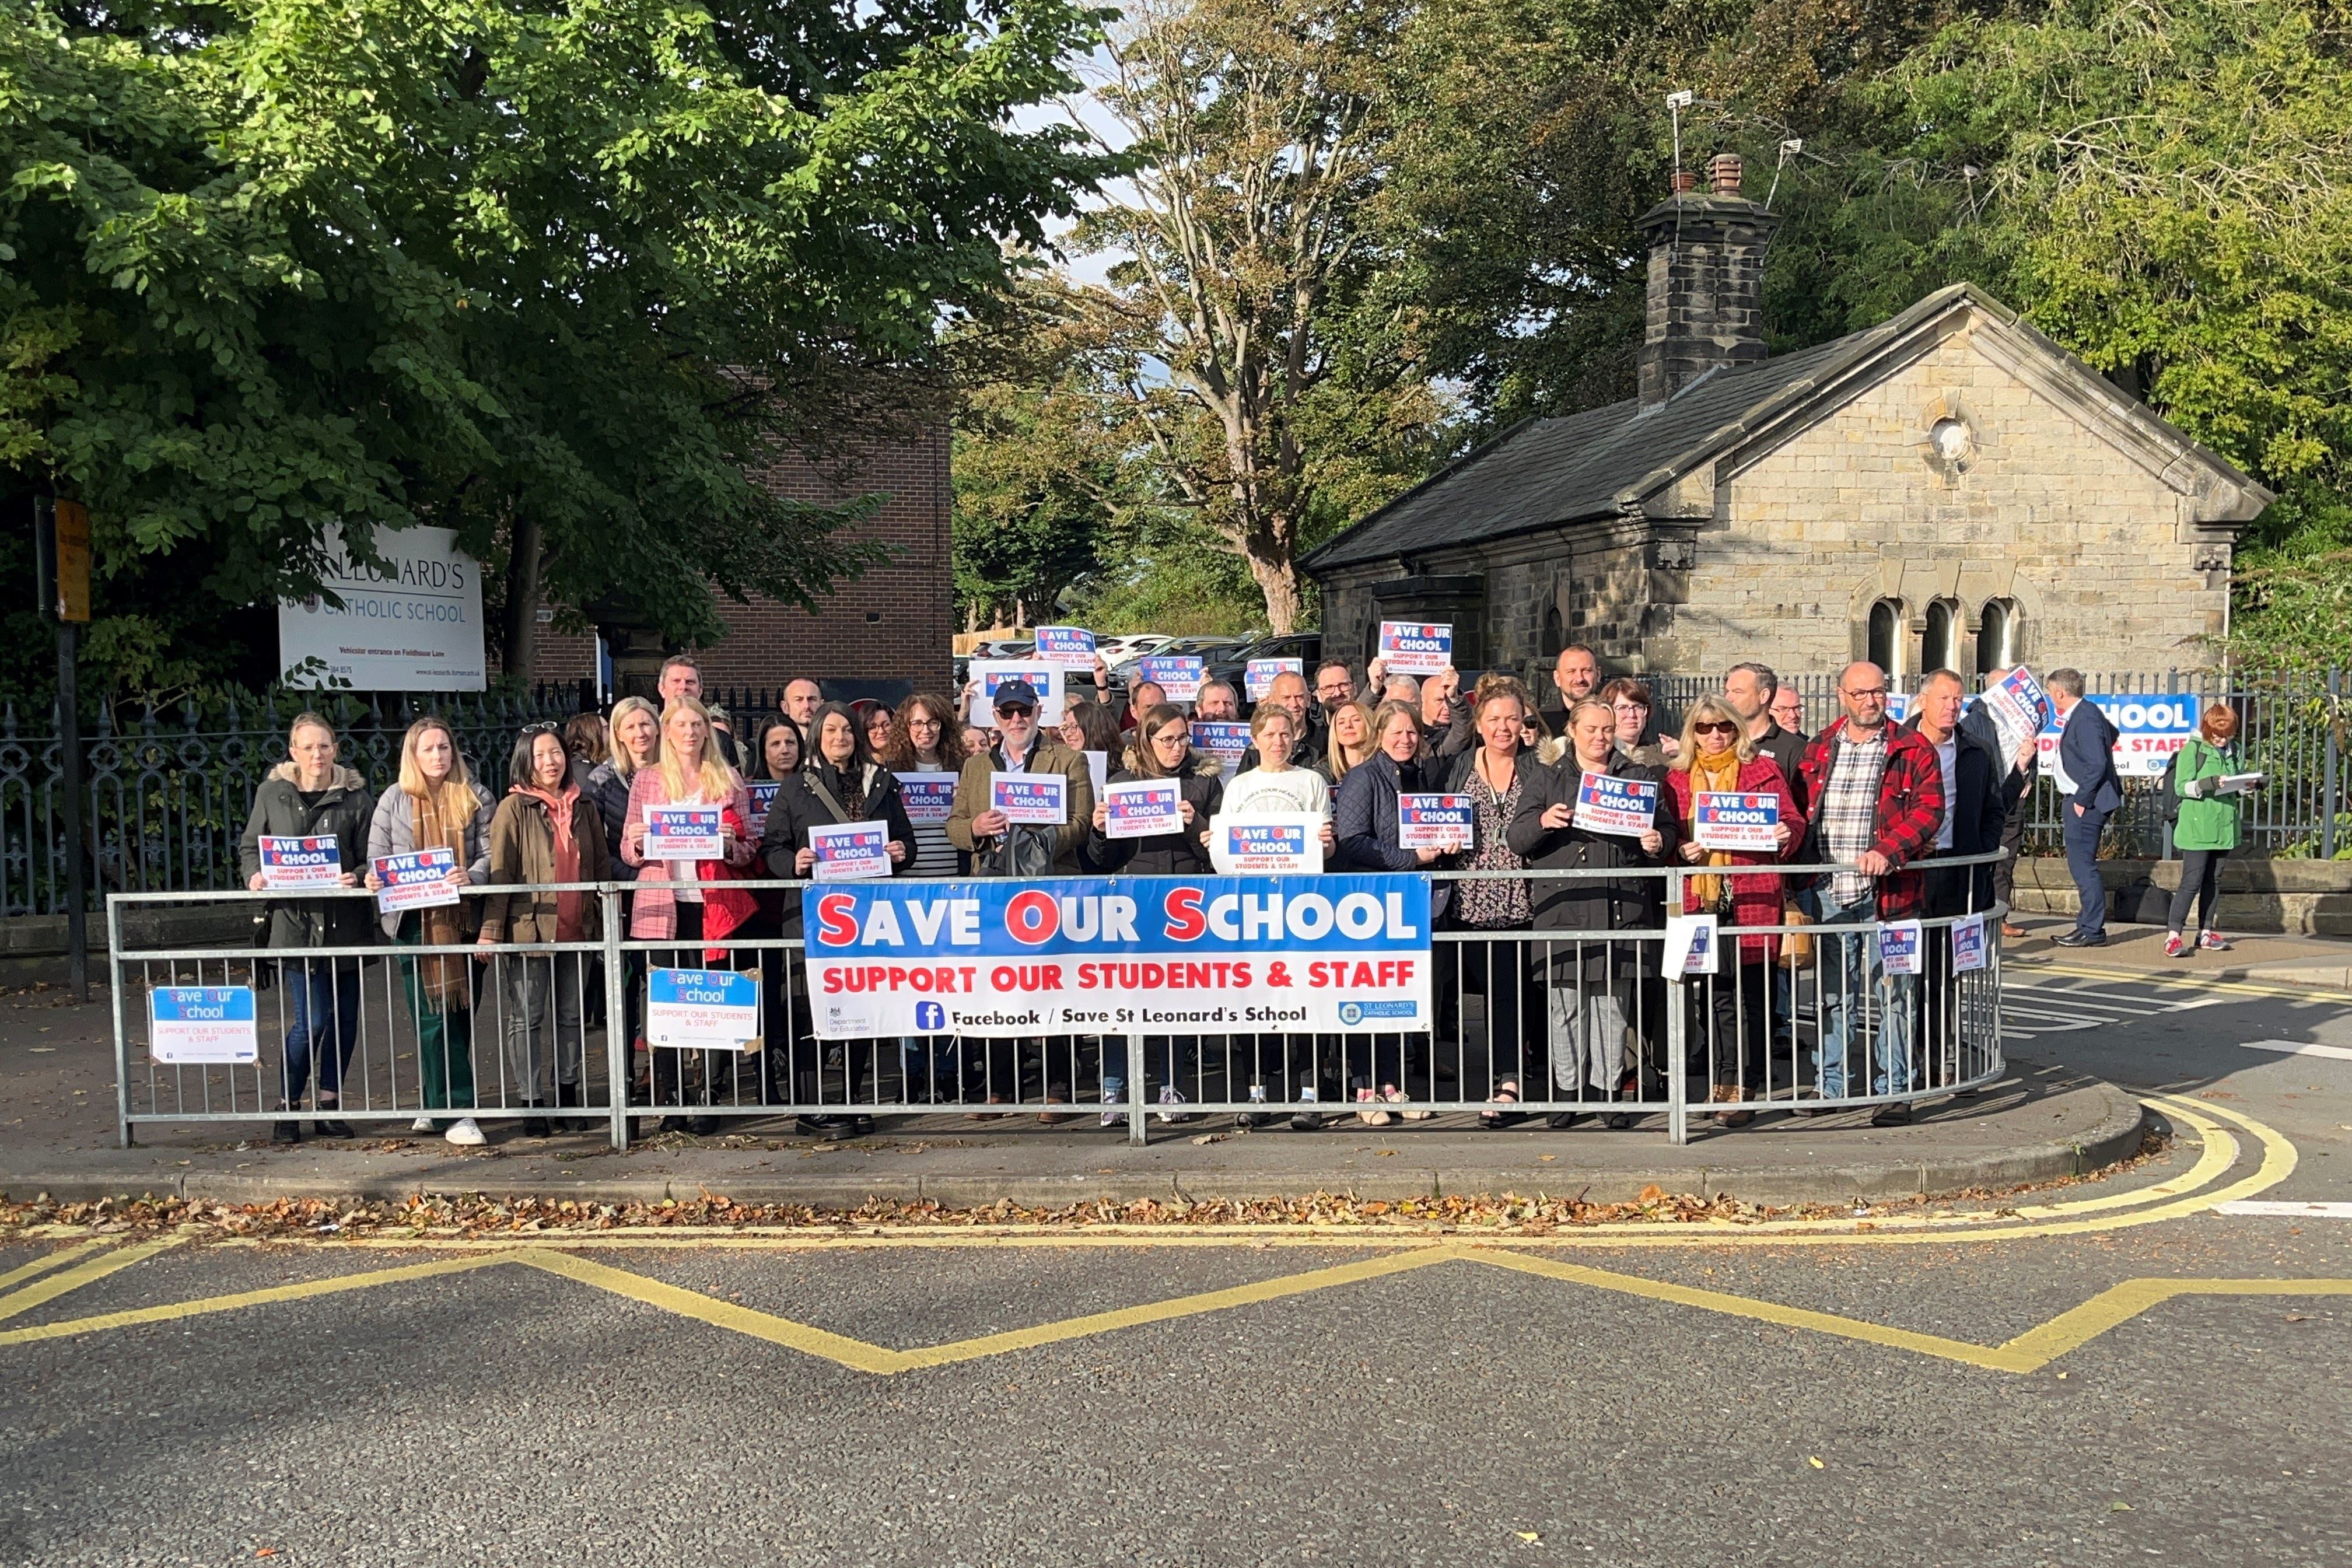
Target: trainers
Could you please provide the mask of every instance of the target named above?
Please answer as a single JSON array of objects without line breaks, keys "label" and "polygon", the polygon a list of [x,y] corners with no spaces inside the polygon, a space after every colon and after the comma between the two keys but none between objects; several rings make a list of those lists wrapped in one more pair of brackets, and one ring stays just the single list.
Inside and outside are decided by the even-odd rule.
[{"label": "trainers", "polygon": [[487,1143],[487,1138],[473,1117],[466,1117],[454,1123],[444,1135],[448,1143],[460,1147],[481,1147]]},{"label": "trainers", "polygon": [[1186,1098],[1171,1084],[1163,1084],[1159,1090],[1158,1102],[1161,1108],[1157,1114],[1161,1123],[1180,1123],[1191,1121],[1193,1118],[1192,1114],[1174,1111],[1167,1108],[1186,1103]]},{"label": "trainers", "polygon": [[2181,934],[2178,931],[2168,934],[2163,948],[2164,956],[2169,959],[2179,959],[2187,955],[2189,950]]},{"label": "trainers", "polygon": [[2232,944],[2217,931],[2209,930],[2203,932],[2199,941],[2199,946],[2203,952],[2226,952],[2231,950]]},{"label": "trainers", "polygon": [[428,1134],[436,1130],[433,1119],[427,1116],[420,1116],[412,1122],[409,1131],[414,1133]]},{"label": "trainers", "polygon": [[[1319,1112],[1300,1109],[1293,1111],[1290,1118],[1290,1125],[1293,1131],[1308,1131],[1320,1130],[1325,1123]],[[1314,1105],[1318,1100],[1317,1087],[1310,1082],[1300,1085],[1297,1100],[1301,1106]]]},{"label": "trainers", "polygon": [[1105,1128],[1112,1128],[1119,1125],[1127,1119],[1124,1109],[1111,1109],[1124,1105],[1122,1087],[1106,1084],[1101,1090],[1101,1104],[1106,1108],[1100,1114],[1100,1125]]}]

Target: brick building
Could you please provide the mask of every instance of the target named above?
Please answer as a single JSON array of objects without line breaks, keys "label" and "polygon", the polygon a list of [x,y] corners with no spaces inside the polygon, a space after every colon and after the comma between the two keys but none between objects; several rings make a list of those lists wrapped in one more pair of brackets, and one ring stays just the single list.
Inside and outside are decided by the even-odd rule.
[{"label": "brick building", "polygon": [[2149,671],[2211,663],[2205,639],[2226,630],[2232,545],[2273,496],[1969,284],[1940,290],[1877,327],[1783,358],[1767,359],[1759,314],[1763,253],[1778,219],[1741,195],[1738,158],[1711,163],[1708,194],[1679,188],[1640,221],[1650,244],[1648,313],[1634,399],[1565,417],[1526,421],[1336,537],[1302,563],[1322,587],[1327,647],[1369,658],[1381,619],[1452,621],[1462,668],[1545,664],[1569,641],[1591,644],[1612,668],[1699,674],[1754,658],[1785,671],[1823,670],[1868,657],[1904,680],[1937,666],[1974,671],[2015,662]]},{"label": "brick building", "polygon": [[[790,456],[755,473],[775,494],[831,504],[877,492],[886,499],[862,532],[897,547],[897,558],[837,588],[815,614],[758,598],[747,605],[719,601],[729,634],[709,647],[692,649],[709,689],[777,690],[793,676],[810,673],[822,679],[829,696],[896,698],[916,689],[948,689],[953,626],[949,430],[940,423],[903,442],[868,447],[844,462],[825,465]],[[651,694],[661,659],[672,650],[646,629],[615,623],[598,626],[613,654],[617,690]],[[594,637],[541,634],[533,675],[541,681],[593,679]]]}]

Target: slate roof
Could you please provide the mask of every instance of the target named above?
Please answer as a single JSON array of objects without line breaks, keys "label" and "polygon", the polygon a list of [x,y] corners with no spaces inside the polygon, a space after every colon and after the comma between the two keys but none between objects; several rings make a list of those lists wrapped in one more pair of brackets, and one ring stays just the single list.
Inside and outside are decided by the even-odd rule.
[{"label": "slate roof", "polygon": [[[1647,413],[1633,399],[1568,416],[1526,420],[1336,536],[1300,563],[1310,574],[1598,519],[1639,513],[1639,499],[1693,468],[1958,307],[1972,306],[1986,312],[2085,379],[2098,378],[2007,310],[1966,282],[1932,293],[1885,322],[1802,352],[1702,376]],[[2136,403],[2131,416],[2145,427],[2158,429],[2265,503],[2272,498],[2216,456],[2195,446]]]}]

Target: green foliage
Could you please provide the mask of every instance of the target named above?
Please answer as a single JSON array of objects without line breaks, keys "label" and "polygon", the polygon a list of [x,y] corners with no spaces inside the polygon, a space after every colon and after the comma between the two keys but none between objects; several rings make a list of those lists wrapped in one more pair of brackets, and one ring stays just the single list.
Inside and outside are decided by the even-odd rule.
[{"label": "green foliage", "polygon": [[[880,370],[921,381],[938,360],[938,321],[1003,288],[1009,238],[1034,244],[1107,164],[1074,150],[1068,131],[1012,129],[1013,111],[1069,87],[1064,60],[1095,38],[1103,15],[1066,0],[677,7],[654,1],[256,0],[82,15],[40,0],[7,0],[0,17],[0,454],[19,492],[53,483],[89,500],[105,584],[168,559],[182,596],[217,611],[313,588],[331,522],[364,551],[374,529],[438,522],[498,567],[517,541],[537,541],[548,596],[568,606],[618,605],[682,640],[719,632],[712,590],[806,603],[879,552],[835,531],[864,512],[772,499],[745,470],[842,428],[845,383]],[[111,642],[123,674],[153,666],[153,637],[128,626]]]}]

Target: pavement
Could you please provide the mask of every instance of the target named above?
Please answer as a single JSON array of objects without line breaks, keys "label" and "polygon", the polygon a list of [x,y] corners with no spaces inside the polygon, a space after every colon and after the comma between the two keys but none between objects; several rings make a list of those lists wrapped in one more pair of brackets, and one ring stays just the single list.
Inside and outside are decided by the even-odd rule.
[{"label": "pavement", "polygon": [[[2161,1146],[2101,1178],[1991,1199],[1860,1205],[1833,1218],[1538,1226],[1500,1210],[1475,1226],[1357,1219],[1351,1226],[983,1224],[520,1231],[298,1224],[260,1242],[219,1228],[0,1213],[0,1565],[563,1563],[1181,1564],[1761,1564],[1864,1568],[1912,1560],[2003,1568],[2352,1562],[2352,997],[2294,984],[2150,974],[2012,951],[2010,1032],[2052,1078],[2107,1085],[2147,1104]],[[85,1127],[93,1083],[60,1079],[4,1119]],[[29,1006],[0,1032],[15,1079],[36,1019]],[[1526,1145],[1572,1150],[1584,1129]],[[1228,1149],[1171,1142],[1181,1160]]]}]

